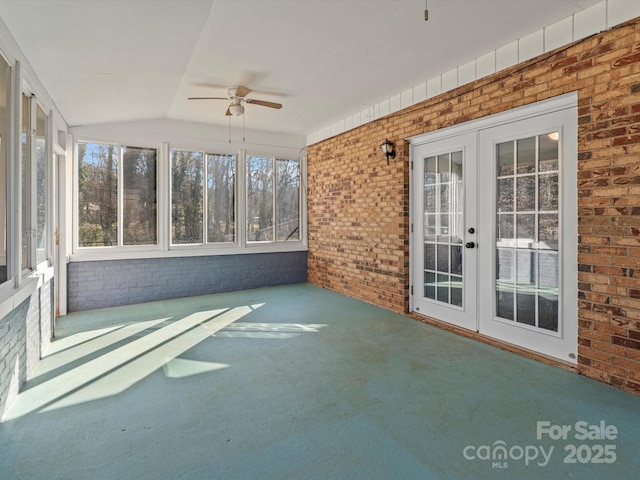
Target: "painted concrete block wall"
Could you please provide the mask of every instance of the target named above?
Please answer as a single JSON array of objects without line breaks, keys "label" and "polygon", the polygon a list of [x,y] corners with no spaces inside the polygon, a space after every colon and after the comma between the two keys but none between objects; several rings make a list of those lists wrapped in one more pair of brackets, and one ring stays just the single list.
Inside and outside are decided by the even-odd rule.
[{"label": "painted concrete block wall", "polygon": [[68,264],[68,307],[70,312],[189,296],[296,283],[307,281],[307,252],[287,252],[283,253],[270,253],[145,259],[75,262]]},{"label": "painted concrete block wall", "polygon": [[52,338],[53,316],[53,281],[50,281],[37,290],[10,313],[0,320],[0,419],[7,407],[17,397],[20,387],[32,376],[35,366],[48,347]]},{"label": "painted concrete block wall", "polygon": [[[618,27],[590,36],[438,95],[385,117],[310,146],[308,150],[308,184],[309,282],[400,312],[409,311],[409,148],[404,139],[575,91],[578,95],[578,188],[579,258],[575,260],[579,278],[579,305],[578,372],[640,395],[640,22],[640,17]],[[398,155],[388,166],[379,150],[379,144],[386,138],[397,143]],[[440,86],[427,82],[427,93]]]}]

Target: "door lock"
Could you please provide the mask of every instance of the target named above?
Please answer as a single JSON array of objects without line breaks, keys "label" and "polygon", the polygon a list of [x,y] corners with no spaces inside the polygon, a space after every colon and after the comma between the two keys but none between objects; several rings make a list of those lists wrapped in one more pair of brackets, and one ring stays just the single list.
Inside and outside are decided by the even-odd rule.
[{"label": "door lock", "polygon": [[466,248],[471,248],[469,249],[475,248],[476,245],[475,242],[467,242],[465,245]]}]

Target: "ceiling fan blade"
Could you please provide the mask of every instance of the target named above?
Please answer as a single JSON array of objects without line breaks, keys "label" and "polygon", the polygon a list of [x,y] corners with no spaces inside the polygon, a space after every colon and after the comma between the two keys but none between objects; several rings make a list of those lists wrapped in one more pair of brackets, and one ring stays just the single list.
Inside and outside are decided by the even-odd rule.
[{"label": "ceiling fan blade", "polygon": [[230,100],[226,97],[188,97],[188,100]]},{"label": "ceiling fan blade", "polygon": [[244,97],[247,95],[251,92],[251,89],[248,88],[243,86],[238,86],[236,91],[235,95],[239,97]]},{"label": "ceiling fan blade", "polygon": [[271,108],[279,109],[282,108],[282,104],[267,101],[252,99],[245,99],[244,101],[247,103],[263,106]]},{"label": "ceiling fan blade", "polygon": [[231,116],[232,114],[230,110],[230,106],[229,106],[225,114],[227,116]]}]

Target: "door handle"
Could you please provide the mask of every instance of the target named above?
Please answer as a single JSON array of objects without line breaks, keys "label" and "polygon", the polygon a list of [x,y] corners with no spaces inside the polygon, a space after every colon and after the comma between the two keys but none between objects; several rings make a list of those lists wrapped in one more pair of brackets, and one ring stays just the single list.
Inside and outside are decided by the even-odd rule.
[{"label": "door handle", "polygon": [[475,242],[467,242],[465,245],[466,248],[475,248],[476,245]]}]

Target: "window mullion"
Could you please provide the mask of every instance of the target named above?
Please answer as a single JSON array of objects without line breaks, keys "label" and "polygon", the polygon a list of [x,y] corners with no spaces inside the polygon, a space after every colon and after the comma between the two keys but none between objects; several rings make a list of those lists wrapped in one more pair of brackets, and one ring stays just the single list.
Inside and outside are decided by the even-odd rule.
[{"label": "window mullion", "polygon": [[203,223],[202,221],[203,229],[203,240],[202,242],[205,246],[208,242],[208,234],[207,236],[208,228],[208,169],[208,156],[210,155],[203,151]]},{"label": "window mullion", "polygon": [[124,162],[123,145],[118,144],[118,161],[116,173],[117,202],[116,203],[117,213],[116,217],[117,229],[117,246],[124,246],[124,212],[123,214],[124,206],[124,181],[123,177],[124,173]]},{"label": "window mullion", "polygon": [[236,163],[236,180],[235,184],[236,194],[235,208],[237,241],[239,246],[243,248],[246,246],[247,242],[247,202],[246,151],[241,149],[238,153],[238,160]]},{"label": "window mullion", "polygon": [[272,217],[271,221],[272,223],[272,243],[275,243],[277,241],[276,234],[277,208],[276,197],[277,185],[276,181],[277,163],[276,158],[272,156],[272,176],[271,180],[272,190]]},{"label": "window mullion", "polygon": [[168,142],[163,142],[159,154],[156,183],[157,193],[157,214],[158,218],[157,227],[158,244],[162,250],[169,250],[171,239],[171,171],[170,164],[171,160]]}]

